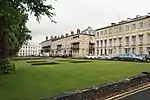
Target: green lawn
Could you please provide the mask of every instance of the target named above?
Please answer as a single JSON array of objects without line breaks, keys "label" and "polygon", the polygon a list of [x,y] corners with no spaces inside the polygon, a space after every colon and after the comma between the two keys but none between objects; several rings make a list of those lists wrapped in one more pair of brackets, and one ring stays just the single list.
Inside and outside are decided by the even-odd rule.
[{"label": "green lawn", "polygon": [[57,62],[61,64],[51,65],[46,65],[34,66],[30,64],[32,63],[26,63],[26,61],[15,61],[16,66],[18,70],[14,73],[10,75],[5,76],[2,81],[1,77],[0,80],[0,100],[38,100],[42,98],[43,97],[51,97],[67,91],[75,90],[76,89],[88,87],[101,84],[106,82],[110,82],[116,80],[122,79],[135,75],[139,74],[142,71],[150,71],[150,63],[143,63],[129,62],[109,61],[94,61],[86,63],[71,63],[68,61],[63,61],[59,60],[59,61],[49,59],[49,60],[46,61],[53,62]]}]

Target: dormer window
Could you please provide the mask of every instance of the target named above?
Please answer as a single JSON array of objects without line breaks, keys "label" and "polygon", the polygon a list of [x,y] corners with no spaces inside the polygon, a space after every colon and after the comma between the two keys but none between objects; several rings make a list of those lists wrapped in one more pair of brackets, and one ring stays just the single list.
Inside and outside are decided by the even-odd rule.
[{"label": "dormer window", "polygon": [[99,36],[99,32],[97,32],[97,36]]},{"label": "dormer window", "polygon": [[103,31],[101,31],[101,35],[103,35]]}]

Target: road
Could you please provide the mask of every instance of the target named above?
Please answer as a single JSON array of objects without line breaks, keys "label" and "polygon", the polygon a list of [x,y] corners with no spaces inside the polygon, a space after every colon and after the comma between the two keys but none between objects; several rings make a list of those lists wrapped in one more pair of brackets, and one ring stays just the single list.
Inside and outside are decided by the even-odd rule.
[{"label": "road", "polygon": [[150,100],[150,89],[148,89],[143,91],[142,91],[133,95],[126,97],[120,100]]}]

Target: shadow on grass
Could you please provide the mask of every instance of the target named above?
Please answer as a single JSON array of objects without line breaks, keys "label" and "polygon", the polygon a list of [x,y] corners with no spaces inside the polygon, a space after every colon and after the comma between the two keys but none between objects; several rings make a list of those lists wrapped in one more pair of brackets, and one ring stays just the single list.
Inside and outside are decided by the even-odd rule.
[{"label": "shadow on grass", "polygon": [[76,60],[57,60],[55,61],[64,62],[71,62]]},{"label": "shadow on grass", "polygon": [[61,63],[52,62],[48,62],[46,63],[33,63],[30,65],[54,65],[59,64]]},{"label": "shadow on grass", "polygon": [[38,60],[40,61],[28,61],[25,63],[37,63],[46,62],[48,61],[44,61],[40,60],[42,61]]},{"label": "shadow on grass", "polygon": [[69,62],[72,63],[89,63],[93,61],[71,61],[73,62]]}]

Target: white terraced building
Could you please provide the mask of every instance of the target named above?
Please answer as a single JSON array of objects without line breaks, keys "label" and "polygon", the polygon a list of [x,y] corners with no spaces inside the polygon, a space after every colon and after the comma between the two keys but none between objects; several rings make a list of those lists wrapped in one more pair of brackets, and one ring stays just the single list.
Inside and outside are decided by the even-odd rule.
[{"label": "white terraced building", "polygon": [[26,44],[22,46],[22,47],[19,51],[18,56],[37,56],[41,54],[41,47],[39,43],[36,43],[30,42]]}]

